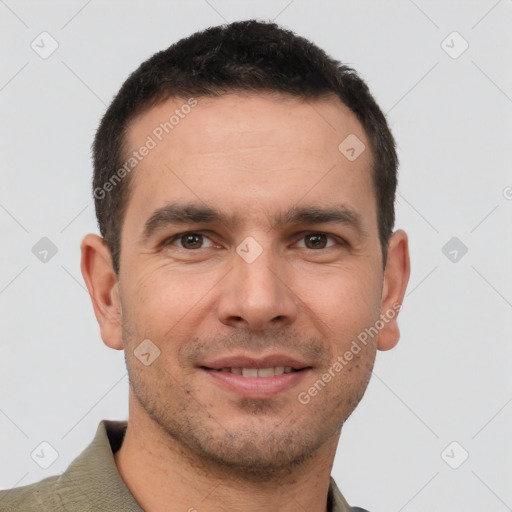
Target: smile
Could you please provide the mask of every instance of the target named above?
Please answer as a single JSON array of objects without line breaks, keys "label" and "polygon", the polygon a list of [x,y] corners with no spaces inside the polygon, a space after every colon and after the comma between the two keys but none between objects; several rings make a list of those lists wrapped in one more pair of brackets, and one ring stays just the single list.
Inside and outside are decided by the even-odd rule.
[{"label": "smile", "polygon": [[306,377],[312,371],[310,367],[299,369],[295,369],[290,366],[284,367],[279,365],[278,367],[256,368],[224,367],[220,369],[214,369],[206,367],[201,368],[202,373],[207,377],[212,384],[239,397],[247,399],[262,399],[276,397],[293,388],[298,386]]},{"label": "smile", "polygon": [[289,373],[299,371],[299,370],[294,369],[290,366],[276,366],[278,367],[260,368],[239,368],[235,367],[231,368],[224,368],[218,369],[215,371],[241,375],[244,377],[255,377],[266,378],[281,375],[284,373]]}]

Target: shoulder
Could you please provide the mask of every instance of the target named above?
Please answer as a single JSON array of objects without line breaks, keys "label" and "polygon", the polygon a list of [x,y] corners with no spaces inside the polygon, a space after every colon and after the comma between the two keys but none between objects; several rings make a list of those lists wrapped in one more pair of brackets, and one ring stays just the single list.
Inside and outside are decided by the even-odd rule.
[{"label": "shoulder", "polygon": [[141,511],[133,497],[127,489],[118,472],[114,460],[113,453],[122,443],[126,426],[126,422],[102,420],[98,426],[96,434],[90,443],[70,464],[62,474],[48,477],[38,482],[28,485],[0,491],[0,512],[70,512],[70,506],[75,511],[87,512],[92,511],[104,510],[106,505],[117,505],[119,510]]},{"label": "shoulder", "polygon": [[58,495],[55,491],[60,477],[58,476],[52,476],[35,483],[11,489],[0,491],[0,512],[18,512],[22,510],[25,512],[57,512],[66,511],[61,502]]}]

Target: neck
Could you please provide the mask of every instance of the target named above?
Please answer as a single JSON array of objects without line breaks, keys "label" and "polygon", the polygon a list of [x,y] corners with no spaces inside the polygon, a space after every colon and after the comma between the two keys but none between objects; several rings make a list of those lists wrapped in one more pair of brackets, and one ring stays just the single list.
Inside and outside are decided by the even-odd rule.
[{"label": "neck", "polygon": [[331,470],[339,435],[329,440],[314,456],[285,474],[269,476],[242,474],[202,460],[163,431],[146,413],[136,406],[130,396],[130,417],[122,446],[114,456],[119,473],[132,494],[143,509],[152,512],[167,512],[171,503],[172,509],[193,512],[211,512],[221,510],[232,512],[243,510],[247,512],[267,511],[270,503],[274,512],[290,512],[304,509],[310,512],[326,512]]}]

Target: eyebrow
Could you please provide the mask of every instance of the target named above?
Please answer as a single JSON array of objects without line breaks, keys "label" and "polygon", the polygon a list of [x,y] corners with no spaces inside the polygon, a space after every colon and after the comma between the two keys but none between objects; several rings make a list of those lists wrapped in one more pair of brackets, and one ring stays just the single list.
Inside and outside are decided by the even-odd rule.
[{"label": "eyebrow", "polygon": [[[142,237],[142,241],[146,241],[160,228],[170,225],[210,223],[222,224],[228,227],[237,227],[240,223],[240,217],[224,213],[219,210],[203,204],[185,203],[171,203],[155,210],[145,223]],[[363,225],[361,215],[355,211],[341,205],[328,207],[308,206],[294,206],[287,211],[279,213],[271,222],[271,229],[276,227],[297,224],[308,224],[335,223],[349,226],[362,235],[367,236],[367,231]]]}]

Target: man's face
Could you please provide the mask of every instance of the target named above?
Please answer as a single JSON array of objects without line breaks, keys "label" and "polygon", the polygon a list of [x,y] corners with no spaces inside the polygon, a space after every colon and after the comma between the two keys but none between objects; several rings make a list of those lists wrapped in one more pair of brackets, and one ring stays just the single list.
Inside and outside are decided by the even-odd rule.
[{"label": "man's face", "polygon": [[[172,99],[147,111],[133,122],[127,135],[128,149],[136,150],[152,137],[157,144],[133,171],[132,190],[122,230],[120,277],[123,341],[132,389],[140,407],[186,450],[207,460],[248,473],[266,472],[294,466],[327,446],[336,446],[341,426],[362,397],[373,367],[377,338],[372,339],[339,371],[332,371],[333,365],[350,347],[359,334],[380,319],[383,274],[369,144],[361,125],[350,111],[336,99],[305,102],[289,97],[273,95],[229,95],[218,98],[197,98],[198,104],[159,142],[154,130],[187,101]],[[338,150],[339,143],[354,133],[367,147],[353,162]],[[145,338],[157,346],[161,354],[147,367],[133,353]],[[332,378],[306,403],[298,399],[331,369]],[[276,367],[279,374],[287,365],[301,370],[267,377],[250,377],[256,368]],[[194,215],[205,208],[219,212],[222,218]],[[189,217],[179,221],[175,216],[188,205]],[[221,368],[248,368],[239,376],[240,369],[217,371]],[[172,212],[160,210],[173,204]]]}]

